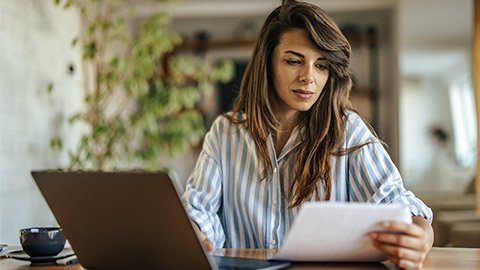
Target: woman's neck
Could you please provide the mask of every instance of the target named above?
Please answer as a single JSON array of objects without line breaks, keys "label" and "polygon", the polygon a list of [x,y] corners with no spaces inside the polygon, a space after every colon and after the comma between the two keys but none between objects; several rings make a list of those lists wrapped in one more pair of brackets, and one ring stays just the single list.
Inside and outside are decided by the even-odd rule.
[{"label": "woman's neck", "polygon": [[295,112],[293,113],[286,113],[282,114],[280,123],[276,132],[272,137],[276,154],[278,158],[289,138],[293,130],[299,122],[299,112]]}]

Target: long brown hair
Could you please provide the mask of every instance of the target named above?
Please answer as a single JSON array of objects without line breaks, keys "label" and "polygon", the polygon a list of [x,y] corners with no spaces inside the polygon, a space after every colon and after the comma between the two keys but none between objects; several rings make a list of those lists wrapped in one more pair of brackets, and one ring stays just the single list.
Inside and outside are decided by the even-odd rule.
[{"label": "long brown hair", "polygon": [[[346,118],[346,112],[351,109],[348,97],[352,87],[351,73],[348,69],[350,62],[351,48],[349,43],[333,20],[320,8],[309,3],[294,1],[283,1],[283,4],[272,11],[267,18],[262,27],[241,84],[239,95],[235,101],[232,116],[226,115],[231,121],[237,124],[246,124],[255,144],[257,153],[263,165],[261,180],[265,179],[272,167],[268,152],[268,146],[267,141],[269,134],[276,135],[280,121],[273,111],[277,95],[273,85],[274,75],[272,65],[272,57],[274,49],[279,43],[282,34],[295,29],[303,29],[329,63],[329,77],[318,99],[308,111],[301,112],[299,126],[301,143],[289,155],[289,161],[294,160],[293,179],[289,192],[290,207],[294,207],[311,198],[315,193],[318,199],[318,181],[321,181],[325,201],[330,198],[332,182],[331,175],[331,155],[342,155],[359,148],[359,146],[349,149],[343,149],[339,146],[345,140]],[[239,117],[243,112],[247,117]]]}]

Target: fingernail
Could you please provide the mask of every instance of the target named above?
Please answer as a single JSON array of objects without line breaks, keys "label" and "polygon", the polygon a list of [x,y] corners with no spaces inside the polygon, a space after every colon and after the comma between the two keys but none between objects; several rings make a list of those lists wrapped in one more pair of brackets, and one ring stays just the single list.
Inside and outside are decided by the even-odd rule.
[{"label": "fingernail", "polygon": [[370,236],[374,239],[376,239],[378,236],[378,234],[376,233],[371,233]]},{"label": "fingernail", "polygon": [[382,225],[384,226],[382,227],[389,227],[390,226],[390,222],[386,221],[385,222],[384,221]]}]

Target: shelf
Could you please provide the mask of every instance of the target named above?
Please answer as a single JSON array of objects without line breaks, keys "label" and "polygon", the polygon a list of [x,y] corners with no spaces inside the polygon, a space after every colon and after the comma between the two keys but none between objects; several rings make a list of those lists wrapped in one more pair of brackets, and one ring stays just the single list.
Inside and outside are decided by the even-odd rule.
[{"label": "shelf", "polygon": [[204,41],[200,40],[188,41],[188,40],[184,42],[175,49],[179,50],[194,50],[217,49],[224,49],[244,47],[253,47],[255,44],[255,40],[245,39],[229,39],[227,40],[206,40]]},{"label": "shelf", "polygon": [[351,92],[350,95],[351,97],[374,98],[378,98],[379,94],[378,93],[378,89],[375,87],[353,87]]}]

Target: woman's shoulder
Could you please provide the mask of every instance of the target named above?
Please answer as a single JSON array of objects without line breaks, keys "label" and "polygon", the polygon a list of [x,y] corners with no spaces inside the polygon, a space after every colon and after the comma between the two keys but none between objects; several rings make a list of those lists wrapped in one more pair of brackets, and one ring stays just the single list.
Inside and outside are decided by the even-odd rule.
[{"label": "woman's shoulder", "polygon": [[355,129],[362,128],[360,129],[367,128],[368,130],[368,127],[365,121],[366,121],[364,118],[360,116],[357,112],[351,110],[347,110],[349,111],[346,111],[346,124],[347,130],[351,129]]},{"label": "woman's shoulder", "polygon": [[368,126],[363,119],[357,112],[350,110],[346,112],[346,135],[347,145],[359,145],[369,141],[375,140],[377,138],[373,134]]},{"label": "woman's shoulder", "polygon": [[210,131],[217,133],[230,132],[238,128],[241,121],[245,120],[245,114],[241,112],[240,113],[228,112],[227,113],[221,114],[214,120],[210,129]]},{"label": "woman's shoulder", "polygon": [[356,112],[351,110],[347,110],[345,114],[346,114],[347,126],[348,124],[353,125],[358,125],[361,121],[363,124],[363,120],[361,116]]}]

